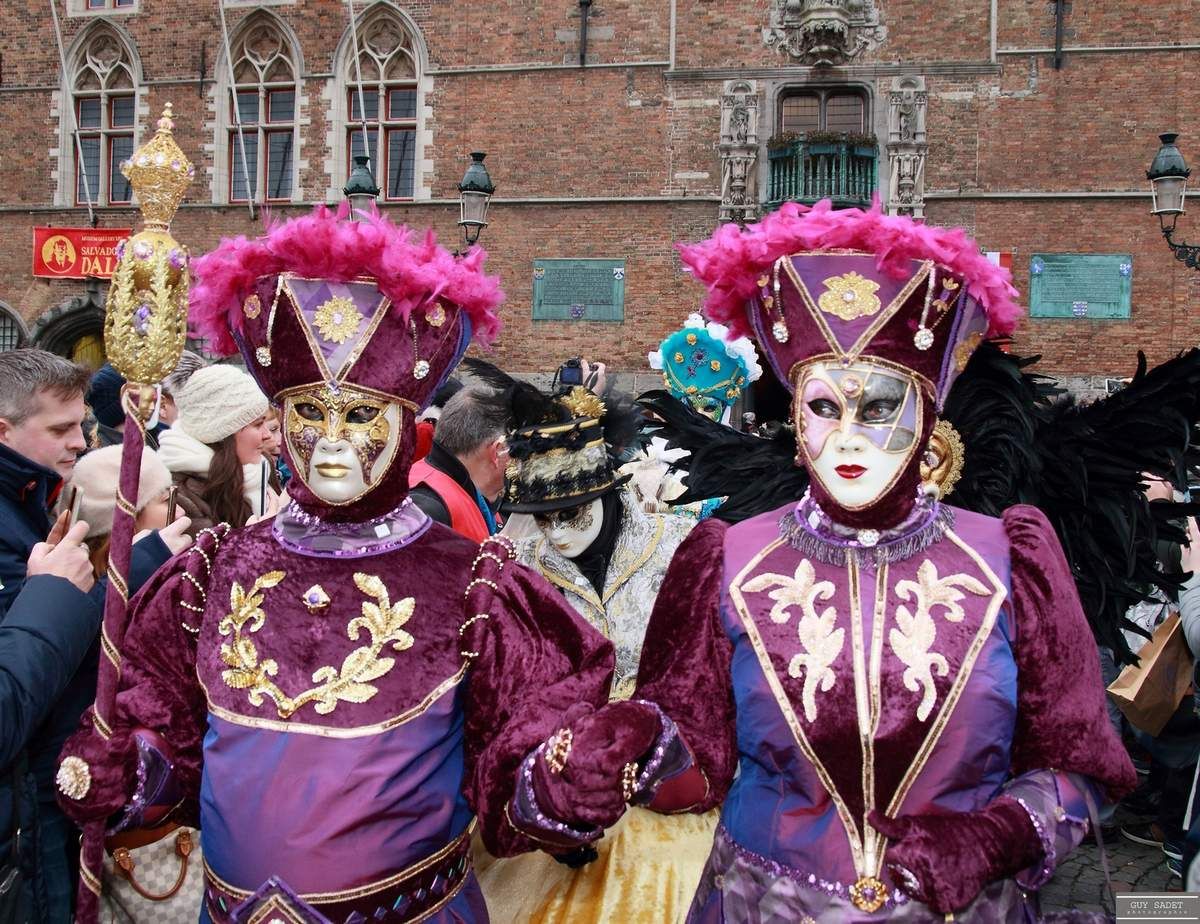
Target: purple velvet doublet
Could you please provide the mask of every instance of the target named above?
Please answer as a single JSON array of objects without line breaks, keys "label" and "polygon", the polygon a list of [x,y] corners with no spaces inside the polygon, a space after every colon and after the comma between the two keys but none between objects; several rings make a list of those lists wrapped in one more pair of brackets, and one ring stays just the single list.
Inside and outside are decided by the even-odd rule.
[{"label": "purple velvet doublet", "polygon": [[945,918],[902,891],[891,868],[890,843],[865,820],[873,810],[892,817],[981,810],[1000,795],[1015,799],[1029,814],[1042,856],[1036,867],[991,883],[959,914],[962,920],[995,922],[1037,919],[1037,889],[1086,831],[1088,789],[1119,793],[1131,784],[1131,769],[1104,716],[1097,657],[1055,534],[1039,511],[1017,507],[1000,520],[958,510],[941,538],[905,559],[875,562],[868,554],[850,554],[843,565],[827,563],[796,550],[779,531],[787,507],[731,527],[707,520],[680,546],[649,627],[636,696],[656,702],[674,719],[705,777],[708,794],[696,811],[723,803],[721,825],[689,919],[698,922],[933,922]]},{"label": "purple velvet doublet", "polygon": [[485,840],[495,853],[516,853],[536,847],[505,815],[522,758],[552,733],[566,708],[577,702],[606,703],[613,656],[608,642],[578,618],[545,581],[493,551],[489,555],[487,614],[464,615],[464,595],[481,558],[478,547],[438,524],[421,523],[411,542],[348,560],[281,547],[269,522],[233,532],[219,542],[212,536],[165,568],[135,604],[124,650],[117,720],[107,741],[88,722],[65,749],[90,765],[94,785],[85,799],[64,802],[75,817],[103,817],[132,795],[136,760],[132,729],[150,727],[165,741],[183,792],[185,812],[199,819],[208,884],[204,913],[214,921],[241,920],[235,908],[274,877],[283,885],[273,893],[294,894],[331,920],[487,922],[486,908],[470,867],[467,844],[475,815]]}]

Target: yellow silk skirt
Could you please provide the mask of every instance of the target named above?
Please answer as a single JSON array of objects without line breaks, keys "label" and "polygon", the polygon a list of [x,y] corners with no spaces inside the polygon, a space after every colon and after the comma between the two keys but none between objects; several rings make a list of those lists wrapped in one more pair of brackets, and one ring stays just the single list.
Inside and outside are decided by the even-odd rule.
[{"label": "yellow silk skirt", "polygon": [[703,815],[664,815],[633,806],[596,844],[598,859],[578,869],[571,869],[541,851],[501,860],[489,855],[476,834],[474,846],[475,869],[494,924],[683,924],[712,846],[719,811],[713,810]]}]

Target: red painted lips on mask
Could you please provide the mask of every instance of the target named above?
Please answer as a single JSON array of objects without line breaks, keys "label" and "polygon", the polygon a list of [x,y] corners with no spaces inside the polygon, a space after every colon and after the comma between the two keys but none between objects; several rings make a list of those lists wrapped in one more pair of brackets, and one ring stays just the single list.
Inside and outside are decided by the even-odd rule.
[{"label": "red painted lips on mask", "polygon": [[835,468],[836,473],[845,479],[856,479],[865,473],[867,469],[861,466],[855,465],[840,465]]}]

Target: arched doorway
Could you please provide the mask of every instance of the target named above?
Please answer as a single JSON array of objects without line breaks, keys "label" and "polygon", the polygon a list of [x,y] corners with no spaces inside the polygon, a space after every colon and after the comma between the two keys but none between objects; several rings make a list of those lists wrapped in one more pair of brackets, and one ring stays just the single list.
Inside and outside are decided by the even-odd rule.
[{"label": "arched doorway", "polygon": [[83,294],[66,301],[42,315],[35,324],[31,333],[33,345],[73,360],[90,369],[97,369],[106,361],[103,344],[104,304],[107,284],[95,279],[86,279]]}]

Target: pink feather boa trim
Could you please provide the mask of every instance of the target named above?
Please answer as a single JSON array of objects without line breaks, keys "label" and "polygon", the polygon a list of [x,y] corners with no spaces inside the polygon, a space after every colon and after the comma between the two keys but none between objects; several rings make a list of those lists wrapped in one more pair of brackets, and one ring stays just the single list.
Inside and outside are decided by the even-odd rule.
[{"label": "pink feather boa trim", "polygon": [[195,280],[190,293],[189,319],[195,336],[207,337],[211,349],[225,356],[237,350],[231,331],[241,329],[241,306],[260,276],[292,271],[310,277],[345,282],[361,276],[371,276],[407,319],[411,312],[435,297],[464,310],[470,318],[474,339],[485,345],[493,341],[502,327],[497,311],[504,298],[498,277],[483,274],[486,252],[478,246],[459,259],[438,245],[432,230],[417,240],[408,227],[395,225],[377,212],[360,222],[346,220],[350,210],[345,202],[335,212],[320,205],[311,214],[283,222],[268,221],[265,235],[252,240],[243,236],[223,239],[217,248],[192,263]]},{"label": "pink feather boa trim", "polygon": [[981,304],[989,320],[989,337],[1011,334],[1023,312],[1008,270],[991,263],[962,229],[948,229],[921,224],[907,217],[884,215],[877,199],[868,211],[856,209],[833,210],[829,199],[810,207],[790,202],[743,230],[733,223],[721,226],[708,241],[678,246],[684,267],[710,290],[704,306],[707,317],[730,327],[733,336],[753,336],[745,306],[758,290],[757,280],[771,269],[779,257],[800,251],[846,248],[875,253],[879,269],[898,278],[909,273],[909,259],[933,259],[963,279],[970,294]]}]

